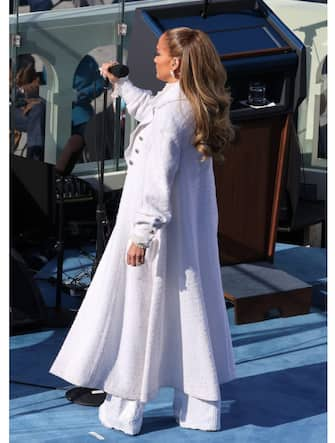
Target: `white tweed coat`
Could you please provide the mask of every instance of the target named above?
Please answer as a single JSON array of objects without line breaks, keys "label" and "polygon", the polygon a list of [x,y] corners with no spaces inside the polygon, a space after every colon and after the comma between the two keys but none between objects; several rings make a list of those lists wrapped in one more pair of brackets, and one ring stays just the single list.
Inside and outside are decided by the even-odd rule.
[{"label": "white tweed coat", "polygon": [[[231,339],[221,280],[217,241],[218,216],[212,160],[200,161],[199,155],[191,143],[194,125],[190,106],[177,83],[168,84],[156,96],[135,87],[127,78],[118,83],[117,88],[127,104],[128,111],[139,121],[125,154],[128,170],[115,227],[77,316],[49,372],[79,386],[101,389],[122,398],[147,401],[154,397],[161,386],[172,386],[196,398],[212,401],[220,400],[219,385],[236,377]],[[126,265],[126,253],[131,240],[148,243],[145,265],[134,267]]]}]

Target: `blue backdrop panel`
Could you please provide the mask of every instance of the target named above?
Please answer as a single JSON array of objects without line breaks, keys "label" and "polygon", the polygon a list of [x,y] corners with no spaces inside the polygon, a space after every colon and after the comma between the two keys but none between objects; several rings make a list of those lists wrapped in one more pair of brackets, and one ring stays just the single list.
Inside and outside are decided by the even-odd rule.
[{"label": "blue backdrop panel", "polygon": [[198,16],[179,17],[158,19],[156,21],[156,25],[162,32],[172,28],[184,26],[204,31],[209,35],[220,55],[246,51],[275,48],[287,46],[287,44],[277,32],[269,26],[264,17],[260,17],[257,13],[253,14],[244,12],[245,13],[229,13],[209,16],[205,19]]},{"label": "blue backdrop panel", "polygon": [[205,32],[210,32],[219,29],[238,29],[248,27],[260,27],[266,25],[266,21],[262,15],[256,11],[241,11],[238,13],[226,13],[214,15],[208,15],[206,19],[205,19],[198,15],[186,16],[181,16],[165,18],[161,18],[157,21],[162,30],[164,31],[169,28],[181,26],[186,26],[203,30]]}]

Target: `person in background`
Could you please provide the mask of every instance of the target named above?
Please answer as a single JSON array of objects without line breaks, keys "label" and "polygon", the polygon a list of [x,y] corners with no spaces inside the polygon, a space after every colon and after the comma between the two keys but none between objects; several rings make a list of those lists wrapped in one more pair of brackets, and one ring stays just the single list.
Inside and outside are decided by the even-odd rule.
[{"label": "person in background", "polygon": [[221,424],[221,398],[220,385],[235,378],[235,367],[231,338],[222,284],[217,241],[218,212],[212,159],[222,160],[235,135],[230,119],[230,95],[226,88],[226,72],[209,37],[203,31],[187,28],[176,28],[163,33],[159,39],[155,59],[156,75],[166,86],[153,97],[151,91],[139,89],[127,78],[118,79],[108,71],[115,62],[103,63],[101,72],[114,86],[113,94],[119,94],[125,101],[128,111],[139,123],[132,135],[125,156],[128,168],[115,226],[76,318],[50,370],[55,375],[75,385],[100,389],[106,393],[105,401],[99,406],[99,419],[104,426],[135,436],[141,430],[145,403],[154,398],[162,386],[174,387],[173,415],[181,427],[210,431],[220,430]]},{"label": "person in background", "polygon": [[[27,158],[38,160],[43,160],[44,154],[45,117],[45,100],[39,96],[39,90],[42,79],[40,73],[36,72],[34,57],[30,54],[20,54],[17,58],[16,79],[15,77],[16,89],[16,93],[14,105],[15,107],[15,130],[27,133]],[[12,70],[10,67],[10,72],[12,77]],[[14,80],[11,78],[11,84]]]},{"label": "person in background", "polygon": [[72,124],[71,135],[64,147],[61,154],[57,160],[56,165],[56,170],[60,173],[65,174],[70,173],[81,155],[85,146],[85,130],[88,123],[94,115],[94,109],[91,103],[96,97],[100,96],[104,88],[104,80],[100,73],[98,65],[95,59],[90,55],[85,55],[81,60],[74,74],[73,83],[73,89],[76,90],[76,99],[72,105]]},{"label": "person in background", "polygon": [[[33,56],[29,54],[18,55],[17,62],[16,87],[15,114],[15,130],[27,133],[27,158],[43,160],[44,146],[45,120],[45,114],[46,104],[44,99],[39,96],[39,87],[41,83],[41,73],[37,73],[35,67],[35,60]],[[73,83],[73,87],[77,93],[76,98],[72,105],[72,124],[71,135],[68,140],[57,163],[61,171],[70,159],[75,163],[79,158],[85,146],[85,139],[84,134],[86,125],[95,112],[91,103],[94,98],[99,96],[103,91],[104,85],[104,81],[100,74],[96,60],[91,55],[85,55],[81,60],[74,74]],[[73,166],[71,163],[71,170]]]}]

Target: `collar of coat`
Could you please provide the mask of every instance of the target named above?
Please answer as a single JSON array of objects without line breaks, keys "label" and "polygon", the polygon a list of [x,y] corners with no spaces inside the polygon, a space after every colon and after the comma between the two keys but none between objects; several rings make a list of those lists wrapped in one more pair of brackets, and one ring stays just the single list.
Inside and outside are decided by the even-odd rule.
[{"label": "collar of coat", "polygon": [[172,83],[167,83],[162,90],[157,93],[154,97],[152,105],[155,110],[171,102],[178,101],[187,101],[187,100],[182,90],[181,90],[179,82],[174,82]]}]

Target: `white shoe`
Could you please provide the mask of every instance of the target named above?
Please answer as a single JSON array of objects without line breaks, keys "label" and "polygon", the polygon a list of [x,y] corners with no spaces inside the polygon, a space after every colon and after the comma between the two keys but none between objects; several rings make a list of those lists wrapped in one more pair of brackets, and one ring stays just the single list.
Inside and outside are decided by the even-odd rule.
[{"label": "white shoe", "polygon": [[123,399],[107,394],[106,399],[99,408],[99,419],[103,426],[107,428],[119,430],[129,435],[135,435],[139,434],[142,427],[144,404],[139,401]]},{"label": "white shoe", "polygon": [[221,401],[207,401],[198,399],[187,395],[180,391],[175,390],[175,393],[173,405],[174,416],[180,427],[185,428],[207,431],[219,431],[221,428]]}]

